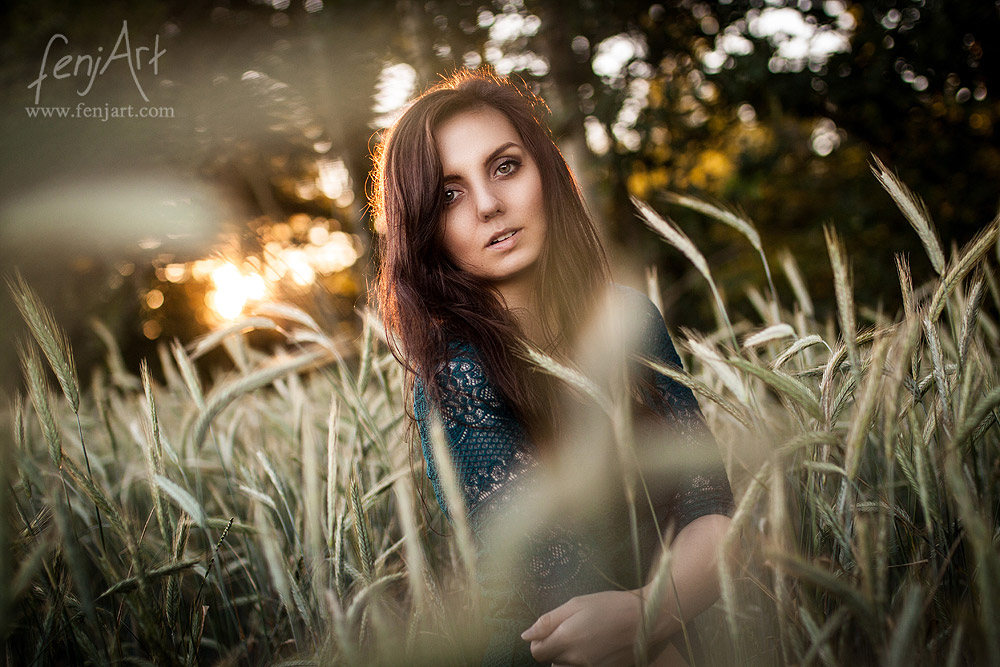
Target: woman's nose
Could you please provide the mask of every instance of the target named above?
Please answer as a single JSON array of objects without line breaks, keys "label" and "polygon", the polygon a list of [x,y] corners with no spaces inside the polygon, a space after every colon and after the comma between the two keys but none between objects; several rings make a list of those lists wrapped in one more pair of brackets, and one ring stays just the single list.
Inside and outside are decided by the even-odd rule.
[{"label": "woman's nose", "polygon": [[483,186],[477,189],[476,196],[476,204],[478,214],[481,220],[487,221],[499,214],[502,213],[504,208],[502,199],[492,186]]}]

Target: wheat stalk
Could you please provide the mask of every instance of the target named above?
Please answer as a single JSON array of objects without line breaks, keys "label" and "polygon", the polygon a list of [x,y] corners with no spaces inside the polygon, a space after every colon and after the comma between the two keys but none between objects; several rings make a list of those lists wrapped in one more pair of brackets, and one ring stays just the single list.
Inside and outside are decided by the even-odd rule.
[{"label": "wheat stalk", "polygon": [[917,233],[930,259],[934,269],[939,275],[944,275],[945,267],[945,258],[929,212],[923,200],[906,186],[896,175],[889,171],[874,153],[870,155],[875,163],[870,166],[873,173],[890,195],[900,210]]},{"label": "wheat stalk", "polygon": [[[141,578],[149,581],[171,576],[188,569],[192,568],[201,562],[202,558],[191,558],[180,560],[146,571]],[[133,576],[118,581],[99,595],[97,600],[113,595],[126,593],[138,588],[140,583],[140,576]]]},{"label": "wheat stalk", "polygon": [[[466,503],[453,462],[443,427],[436,413],[432,412],[430,416],[430,437],[432,454],[447,508],[447,513],[455,529],[459,553],[465,569],[466,579],[469,583],[478,581],[476,559],[472,530],[469,524]],[[475,601],[479,596],[472,596]]]},{"label": "wheat stalk", "polygon": [[579,371],[562,364],[532,345],[525,343],[521,348],[522,356],[527,360],[548,374],[560,379],[582,395],[591,398],[609,417],[614,411],[614,405],[611,398],[589,378]]},{"label": "wheat stalk", "polygon": [[420,535],[415,518],[413,499],[413,490],[408,476],[403,478],[405,483],[395,485],[393,491],[398,504],[397,510],[402,529],[404,542],[403,546],[407,564],[407,572],[410,594],[413,599],[414,612],[418,615],[426,612],[425,579],[427,575],[427,559],[422,548]]},{"label": "wheat stalk", "polygon": [[198,408],[203,410],[205,406],[204,399],[204,394],[196,371],[192,363],[190,358],[179,341],[175,339],[171,342],[171,352],[183,379],[185,385],[188,391]]},{"label": "wheat stalk", "polygon": [[256,305],[253,310],[254,314],[272,318],[286,319],[297,323],[317,333],[322,333],[322,329],[311,316],[299,308],[288,304],[272,302],[263,302]]},{"label": "wheat stalk", "polygon": [[845,444],[845,466],[848,479],[855,481],[865,444],[871,432],[873,420],[883,386],[883,372],[889,340],[883,337],[876,343],[871,355],[872,365],[868,370],[861,391],[861,397],[856,402]]},{"label": "wheat stalk", "polygon": [[336,511],[337,486],[339,475],[338,467],[339,463],[338,449],[339,403],[334,393],[331,397],[328,415],[327,460],[326,509],[326,529],[327,547],[332,550],[335,537],[334,526]]},{"label": "wheat stalk", "polygon": [[[92,472],[89,455],[80,415],[80,397],[79,382],[74,359],[68,337],[65,332],[56,322],[51,312],[42,302],[36,293],[28,286],[20,272],[16,271],[13,279],[8,278],[7,283],[17,308],[28,325],[32,335],[48,361],[76,418],[81,445],[88,475],[92,477]],[[98,526],[102,548],[105,544],[103,525],[99,510],[95,505],[96,522]],[[47,436],[52,433],[47,429]]]},{"label": "wheat stalk", "polygon": [[44,306],[37,294],[29,287],[20,273],[15,271],[14,279],[7,279],[8,287],[14,299],[15,304],[26,322],[33,336],[52,368],[67,400],[76,414],[79,410],[80,403],[79,386],[75,364],[67,335],[57,324],[48,308]]},{"label": "wheat stalk", "polygon": [[949,399],[951,392],[947,381],[943,358],[943,352],[936,328],[928,318],[923,318],[922,323],[926,339],[931,353],[932,367],[934,378],[938,391],[942,418],[946,429],[951,431],[951,412]]},{"label": "wheat stalk", "polygon": [[641,601],[641,621],[636,638],[635,652],[636,664],[643,665],[648,659],[649,642],[653,635],[657,619],[662,615],[663,601],[666,597],[668,585],[676,591],[673,582],[671,567],[673,560],[673,552],[670,547],[671,536],[667,535],[663,541],[666,545],[659,555],[657,563],[648,579],[650,583],[648,587],[649,594],[647,598]]},{"label": "wheat stalk", "polygon": [[759,233],[747,215],[743,212],[721,204],[711,202],[695,197],[667,191],[663,193],[663,197],[666,201],[683,206],[726,224],[747,238],[760,257],[762,262],[776,312],[778,301],[777,294],[771,274],[770,267],[763,249]]},{"label": "wheat stalk", "polygon": [[735,349],[739,348],[731,323],[722,298],[712,277],[707,262],[702,254],[684,233],[669,219],[661,216],[647,204],[632,195],[631,201],[639,212],[643,220],[648,227],[671,245],[678,249],[695,267],[707,281],[714,298],[718,311],[724,322],[732,340]]},{"label": "wheat stalk", "polygon": [[375,568],[371,542],[367,522],[360,495],[360,488],[357,469],[355,470],[350,482],[350,497],[352,513],[354,518],[354,529],[359,560],[362,566],[361,573],[365,582],[369,584],[375,580]]},{"label": "wheat stalk", "polygon": [[204,408],[199,415],[193,427],[192,441],[196,449],[200,446],[213,419],[226,407],[241,396],[266,386],[289,373],[297,371],[329,358],[324,350],[315,350],[276,362],[240,377],[216,390],[208,397]]},{"label": "wheat stalk", "polygon": [[823,412],[817,398],[807,386],[793,377],[779,371],[770,370],[743,359],[730,358],[725,362],[762,380],[767,384],[777,390],[779,394],[804,408],[811,416],[818,420],[823,420]]},{"label": "wheat stalk", "polygon": [[[181,594],[179,576],[169,576],[165,599],[165,613],[168,627],[172,628],[176,626],[180,608]],[[183,562],[182,557],[188,542],[191,522],[188,516],[182,515],[178,523],[172,550],[172,557],[176,566]]]},{"label": "wheat stalk", "polygon": [[735,644],[738,640],[739,628],[738,624],[736,592],[733,583],[733,577],[727,556],[731,554],[741,534],[754,517],[753,513],[767,487],[772,463],[766,460],[749,479],[748,486],[738,501],[734,510],[729,528],[720,547],[721,556],[718,560],[717,565],[719,572],[720,594],[731,639]]},{"label": "wheat stalk", "polygon": [[795,331],[791,326],[785,323],[779,323],[767,327],[745,338],[743,344],[744,349],[755,347],[776,340],[789,337],[795,337]]},{"label": "wheat stalk", "polygon": [[48,390],[43,368],[35,347],[29,343],[17,341],[16,345],[21,363],[23,373],[27,382],[28,394],[42,428],[43,434],[48,445],[50,456],[54,464],[58,467],[62,466],[63,454],[61,436],[51,409]]},{"label": "wheat stalk", "polygon": [[18,457],[18,472],[20,484],[29,502],[33,499],[32,483],[25,469],[24,462],[28,457],[28,446],[25,415],[24,395],[16,390],[12,407],[14,443]]},{"label": "wheat stalk", "polygon": [[959,368],[965,368],[969,347],[977,319],[985,294],[985,280],[981,275],[971,288],[962,319],[962,327],[959,336]]},{"label": "wheat stalk", "polygon": [[896,254],[895,259],[903,303],[905,317],[908,319],[914,317],[916,310],[916,305],[912,280],[912,276],[908,261],[905,255],[900,254]]},{"label": "wheat stalk", "polygon": [[172,392],[176,389],[180,388],[184,383],[182,378],[179,374],[171,358],[168,348],[162,341],[157,343],[156,350],[160,368],[164,375],[166,388]]},{"label": "wheat stalk", "polygon": [[112,382],[115,386],[125,390],[133,390],[139,388],[139,382],[126,368],[120,349],[115,340],[114,336],[105,324],[96,318],[91,318],[89,322],[91,328],[108,350],[106,361],[111,374]]},{"label": "wheat stalk", "polygon": [[853,290],[842,242],[832,227],[824,225],[824,232],[834,276],[834,283],[839,321],[850,361],[853,373],[858,373],[860,368],[860,358],[856,341],[857,329],[853,294]]},{"label": "wheat stalk", "polygon": [[806,316],[812,318],[814,315],[814,305],[807,289],[805,283],[793,254],[789,250],[785,249],[779,256],[779,260],[791,286],[801,309]]},{"label": "wheat stalk", "polygon": [[804,349],[816,345],[820,344],[826,347],[828,351],[832,351],[827,343],[818,334],[811,334],[796,341],[782,352],[779,355],[771,364],[772,370],[778,370],[794,356]]},{"label": "wheat stalk", "polygon": [[726,360],[721,356],[713,346],[706,341],[701,340],[691,332],[686,339],[686,344],[693,354],[708,366],[729,390],[745,405],[749,400],[749,391],[737,374],[727,366]]},{"label": "wheat stalk", "polygon": [[958,258],[947,271],[933,297],[928,310],[928,318],[932,323],[937,320],[945,306],[950,295],[960,282],[980,261],[988,250],[997,242],[1000,231],[1000,214],[986,228],[977,233],[975,237],[961,251]]},{"label": "wheat stalk", "polygon": [[780,304],[775,301],[768,301],[760,291],[756,287],[751,285],[746,288],[746,294],[747,298],[762,321],[763,324],[768,326],[780,323]]},{"label": "wheat stalk", "polygon": [[653,359],[640,357],[639,361],[653,370],[690,389],[695,393],[702,396],[716,404],[729,414],[748,430],[752,430],[752,424],[744,413],[729,401],[702,382],[683,371],[673,367],[665,365]]},{"label": "wheat stalk", "polygon": [[301,546],[298,533],[289,501],[285,490],[285,486],[278,475],[265,452],[258,450],[256,453],[256,457],[261,466],[264,470],[282,502],[282,506],[284,513],[277,511],[276,512],[283,524],[287,535],[291,538],[297,553],[301,553]]},{"label": "wheat stalk", "polygon": [[323,513],[321,508],[323,502],[320,487],[321,470],[318,457],[318,436],[306,401],[303,396],[296,412],[299,414],[301,451],[301,472],[300,505],[303,510],[303,533],[308,556],[315,567],[322,562],[322,551],[324,527]]},{"label": "wheat stalk", "polygon": [[276,323],[266,317],[249,317],[232,322],[197,339],[189,345],[191,359],[197,359],[213,349],[231,336],[255,330],[275,330],[279,328]]},{"label": "wheat stalk", "polygon": [[357,392],[362,395],[366,389],[372,373],[374,340],[374,325],[371,318],[365,318],[361,350],[361,358],[357,378]]},{"label": "wheat stalk", "polygon": [[101,512],[108,517],[111,526],[117,531],[120,538],[124,541],[130,552],[134,552],[134,546],[131,539],[132,534],[121,513],[106,494],[93,480],[89,475],[84,475],[71,458],[65,456],[62,460],[62,467],[79,486]]},{"label": "wheat stalk", "polygon": [[817,654],[828,667],[838,667],[831,646],[830,640],[843,623],[850,618],[849,610],[845,607],[839,607],[827,620],[821,628],[810,629],[812,644],[802,660],[802,664],[812,664]]}]

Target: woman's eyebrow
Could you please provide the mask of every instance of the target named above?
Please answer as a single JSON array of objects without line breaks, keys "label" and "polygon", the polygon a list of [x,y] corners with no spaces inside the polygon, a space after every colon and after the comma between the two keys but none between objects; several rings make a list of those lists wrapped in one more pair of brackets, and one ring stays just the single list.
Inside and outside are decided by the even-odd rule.
[{"label": "woman's eyebrow", "polygon": [[[508,141],[497,148],[488,155],[483,161],[483,165],[486,166],[501,154],[512,147],[522,148],[519,144],[513,141]],[[446,174],[443,179],[445,181],[460,180],[460,177],[456,174]]]}]

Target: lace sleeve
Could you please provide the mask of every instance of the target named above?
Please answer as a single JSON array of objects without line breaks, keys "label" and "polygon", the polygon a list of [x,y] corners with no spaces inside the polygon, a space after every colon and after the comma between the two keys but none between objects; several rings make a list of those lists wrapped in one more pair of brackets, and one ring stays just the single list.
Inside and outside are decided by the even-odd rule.
[{"label": "lace sleeve", "polygon": [[[535,464],[529,453],[531,446],[523,427],[486,377],[482,364],[472,350],[463,346],[454,346],[452,357],[436,376],[441,404],[438,409],[450,455],[474,530],[478,531],[489,508],[498,506],[511,491],[511,482]],[[414,388],[414,412],[429,477],[440,505],[447,516],[451,518],[440,482],[436,463],[433,456],[430,432],[430,406],[424,386],[418,380]]]},{"label": "lace sleeve", "polygon": [[[539,610],[528,592],[537,588],[537,583],[524,573],[503,572],[493,565],[486,539],[490,518],[511,508],[511,497],[523,491],[536,464],[526,432],[509,407],[489,381],[475,352],[467,347],[453,346],[453,355],[435,377],[441,404],[432,406],[441,420],[450,456],[460,486],[483,566],[477,573],[489,607],[485,623],[491,634],[480,666],[485,667],[507,667],[538,664],[530,657],[529,645],[518,637],[537,617]],[[448,518],[452,518],[441,486],[437,465],[433,455],[430,428],[431,405],[425,388],[418,380],[414,388],[414,412],[429,477],[440,505]],[[536,551],[535,559],[549,567],[551,542],[530,540]]]},{"label": "lace sleeve", "polygon": [[[731,515],[734,509],[732,492],[718,446],[706,424],[695,397],[690,389],[661,374],[646,370],[658,395],[661,415],[670,421],[679,455],[685,459],[698,461],[696,467],[683,475],[675,485],[675,492],[672,501],[672,517],[675,522],[675,534],[696,518],[710,514]],[[640,352],[663,364],[682,369],[682,365],[659,311],[645,295],[627,288],[621,288],[629,293],[629,298],[636,301],[638,312],[642,313],[642,338]]]},{"label": "lace sleeve", "polygon": [[[463,493],[472,529],[481,542],[486,538],[493,518],[517,518],[513,513],[528,510],[514,500],[538,489],[537,464],[533,447],[523,427],[489,381],[476,354],[468,348],[459,347],[446,366],[436,377],[441,398],[440,413],[448,447]],[[515,575],[527,603],[537,609],[554,607],[553,601],[570,597],[567,592],[593,586],[587,564],[592,554],[592,548],[577,535],[556,522],[539,528],[527,537],[521,572]],[[424,388],[418,385],[415,389],[415,413],[429,476],[441,507],[450,518],[432,452],[429,418],[430,405]],[[532,590],[531,596],[525,592],[526,587]]]}]

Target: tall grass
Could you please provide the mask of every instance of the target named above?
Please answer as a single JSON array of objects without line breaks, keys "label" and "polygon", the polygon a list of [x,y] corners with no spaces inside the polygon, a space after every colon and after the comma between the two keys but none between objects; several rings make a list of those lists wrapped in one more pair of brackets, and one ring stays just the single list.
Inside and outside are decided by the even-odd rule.
[{"label": "tall grass", "polygon": [[[4,410],[4,520],[0,531],[5,577],[0,609],[6,664],[221,664],[248,665],[467,664],[482,647],[482,602],[470,526],[445,522],[408,441],[403,374],[371,319],[353,344],[328,338],[305,312],[275,305],[187,347],[175,343],[160,350],[161,382],[145,366],[131,374],[107,335],[109,365],[81,387],[68,343],[36,295],[18,277],[10,285],[35,341],[20,346],[28,398],[16,394]],[[646,204],[639,213],[699,267],[724,324],[720,331],[678,335],[688,372],[659,368],[695,392],[727,462],[737,504],[720,569],[723,599],[694,626],[707,651],[695,657],[698,665],[1000,665],[1000,555],[998,533],[1000,298],[992,270],[1000,220],[993,220],[969,245],[945,261],[929,216],[919,199],[878,163],[876,172],[924,242],[936,272],[926,280],[912,276],[906,258],[898,258],[903,311],[875,316],[853,302],[848,265],[850,242],[826,231],[837,304],[813,304],[791,252],[780,257],[792,299],[783,302],[777,285],[754,291],[762,321],[731,320],[702,254]],[[576,368],[537,354],[535,360],[613,420],[616,457],[629,445],[627,402]],[[668,199],[744,232],[771,274],[759,237],[744,215],[684,195]],[[255,326],[285,333],[287,344],[266,353],[249,347],[242,334]],[[436,428],[434,452],[452,507],[461,507],[459,488]],[[198,369],[199,356],[220,345],[231,355],[234,371]],[[658,595],[668,595],[669,552],[657,569]],[[63,391],[56,399],[43,358]],[[641,484],[629,497],[641,506]]]}]

